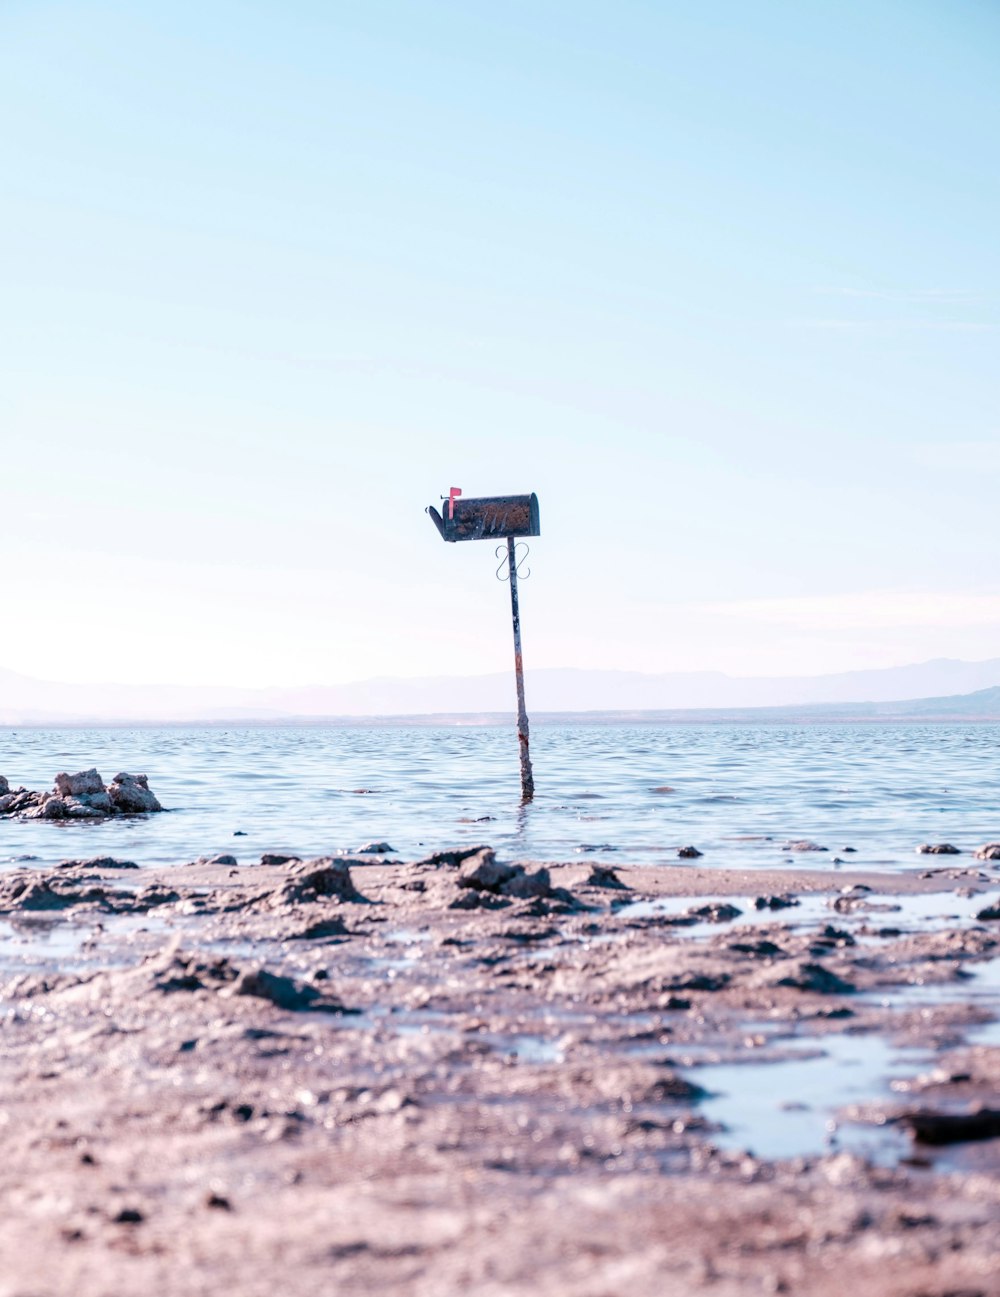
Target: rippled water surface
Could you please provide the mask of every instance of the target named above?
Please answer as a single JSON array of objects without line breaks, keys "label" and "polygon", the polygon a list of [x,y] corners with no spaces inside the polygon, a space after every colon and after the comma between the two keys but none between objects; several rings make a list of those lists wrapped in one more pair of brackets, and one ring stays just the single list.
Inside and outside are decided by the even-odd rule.
[{"label": "rippled water surface", "polygon": [[[169,814],[96,825],[0,821],[0,865],[29,854],[44,865],[72,855],[116,854],[143,863],[182,863],[198,856],[227,850],[243,862],[275,848],[309,855],[354,848],[373,839],[387,841],[400,858],[413,858],[444,846],[488,841],[504,856],[550,860],[599,859],[614,863],[676,863],[677,847],[692,844],[704,853],[704,866],[758,868],[803,865],[828,868],[914,865],[914,848],[923,841],[948,841],[965,850],[1000,837],[1000,725],[535,726],[531,742],[538,795],[530,807],[520,807],[516,735],[507,727],[25,729],[0,731],[0,770],[14,787],[49,788],[56,772],[97,766],[107,782],[117,771],[144,772]],[[829,849],[825,854],[793,855],[782,844],[806,838]]]}]

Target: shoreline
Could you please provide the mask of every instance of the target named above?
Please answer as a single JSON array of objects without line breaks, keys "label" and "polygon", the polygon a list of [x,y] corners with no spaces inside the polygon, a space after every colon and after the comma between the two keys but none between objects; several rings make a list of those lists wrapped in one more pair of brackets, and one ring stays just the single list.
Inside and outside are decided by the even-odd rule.
[{"label": "shoreline", "polygon": [[[236,867],[223,862],[125,870],[112,861],[0,874],[5,1051],[0,1063],[0,1105],[6,1145],[0,1188],[9,1209],[0,1223],[0,1295],[153,1291],[168,1297],[213,1292],[264,1293],[543,1294],[808,1292],[813,1297],[854,1291],[896,1297],[958,1289],[996,1295],[995,1222],[1000,1203],[1000,1139],[975,1139],[935,1146],[914,1138],[905,1122],[999,1106],[1000,989],[988,981],[1000,953],[1000,922],[974,918],[1000,896],[1000,871],[966,862],[892,872],[525,863],[520,869],[465,850],[395,865],[359,857]],[[767,1157],[717,1121],[712,1077],[745,1078],[747,1114],[779,1088],[784,1068],[807,1056],[831,1072],[830,1110],[815,1108],[819,1145],[785,1157]],[[835,1069],[837,1052],[882,1041],[900,1052],[894,1091],[881,1081],[858,1098]],[[813,1115],[775,1109],[757,1142]],[[858,1131],[875,1151],[857,1152]]]}]

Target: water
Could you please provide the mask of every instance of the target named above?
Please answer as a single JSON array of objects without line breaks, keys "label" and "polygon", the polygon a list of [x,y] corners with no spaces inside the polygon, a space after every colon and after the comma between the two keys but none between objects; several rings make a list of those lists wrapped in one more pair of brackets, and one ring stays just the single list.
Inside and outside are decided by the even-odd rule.
[{"label": "water", "polygon": [[[355,849],[369,840],[387,840],[399,858],[414,858],[443,847],[488,841],[506,858],[676,865],[678,847],[693,843],[703,852],[699,867],[892,869],[973,865],[969,850],[1000,837],[1000,725],[809,725],[804,726],[537,726],[532,744],[538,793],[532,806],[520,807],[516,739],[510,727],[197,727],[0,730],[0,771],[15,785],[50,788],[55,772],[97,766],[107,781],[119,770],[144,772],[169,814],[92,824],[0,821],[0,867],[52,864],[68,856],[115,855],[144,864],[171,865],[225,850],[245,863],[272,849],[308,855]],[[878,1035],[847,1034],[785,1041],[785,1056],[693,1065],[690,1076],[711,1091],[703,1111],[724,1129],[719,1141],[773,1158],[847,1147],[890,1161],[905,1147],[900,1131],[830,1125],[839,1106],[885,1094],[892,1075],[912,1072],[926,1054],[896,1047]],[[829,921],[858,933],[868,924],[918,931],[971,920],[986,898],[942,895],[895,898],[896,910],[836,914],[825,897],[807,897],[793,910],[754,911],[750,891],[735,901],[743,913],[727,930],[779,921],[803,926]],[[0,932],[0,967],[76,963],[100,957],[100,942],[91,953],[92,928],[3,926]],[[966,964],[967,981],[893,989],[887,999],[898,1006],[973,998],[991,1008],[996,1001],[1000,961]],[[543,1065],[562,1058],[560,1043],[524,1034],[503,1045],[521,1063]],[[424,934],[401,928],[387,937],[399,954],[382,962],[389,977],[420,960]],[[628,903],[623,912],[636,917],[680,914],[696,903],[685,897]],[[917,857],[918,843],[950,841],[967,853],[956,857]],[[1000,1023],[973,1027],[968,1039],[984,1044],[1000,1043]],[[789,854],[782,844],[806,838],[826,847],[823,853]],[[695,941],[721,929],[706,922],[677,932]],[[399,1032],[444,1028],[430,1019],[396,1026]]]},{"label": "water", "polygon": [[[42,866],[69,856],[112,854],[144,864],[177,864],[223,850],[246,862],[271,849],[310,855],[354,849],[371,839],[389,841],[399,858],[414,858],[441,847],[486,842],[507,858],[677,864],[676,848],[692,843],[705,853],[698,865],[743,868],[901,868],[920,863],[913,850],[922,841],[949,841],[967,851],[987,840],[1000,840],[1000,725],[853,725],[573,726],[537,725],[531,738],[537,793],[534,804],[520,808],[516,737],[511,727],[317,727],[30,729],[0,731],[0,770],[15,787],[50,788],[55,772],[97,766],[107,782],[117,771],[144,772],[170,814],[98,825],[0,821],[0,867],[29,854]],[[781,844],[805,838],[827,847],[827,853],[789,854]],[[967,856],[924,859],[928,868],[971,861]]]},{"label": "water", "polygon": [[[836,897],[821,893],[798,897],[796,905],[775,911],[768,908],[756,910],[753,896],[727,896],[726,902],[742,912],[737,917],[726,919],[708,917],[677,926],[677,933],[694,940],[716,935],[724,924],[734,937],[745,926],[760,927],[778,923],[792,931],[829,923],[848,931],[860,942],[880,941],[879,932],[886,928],[908,933],[940,930],[973,921],[986,902],[983,892],[965,896],[936,893],[893,896],[859,894],[860,906],[854,912],[840,913],[835,908]],[[665,896],[649,900],[626,901],[615,906],[617,916],[628,919],[681,918],[702,906],[703,902],[689,897]]]},{"label": "water", "polygon": [[725,1129],[718,1142],[733,1147],[746,1147],[759,1157],[774,1159],[817,1154],[824,1151],[847,1150],[878,1160],[894,1161],[906,1146],[902,1132],[895,1128],[840,1125],[832,1118],[835,1109],[889,1094],[892,1074],[909,1075],[928,1058],[924,1050],[895,1047],[877,1035],[842,1033],[808,1041],[808,1049],[792,1048],[779,1061],[708,1064],[691,1070],[691,1077],[710,1092],[699,1106],[707,1118]]}]

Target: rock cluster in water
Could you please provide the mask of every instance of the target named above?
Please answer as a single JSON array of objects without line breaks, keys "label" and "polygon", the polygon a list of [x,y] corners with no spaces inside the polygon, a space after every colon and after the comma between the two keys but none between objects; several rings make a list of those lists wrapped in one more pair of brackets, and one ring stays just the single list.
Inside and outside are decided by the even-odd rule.
[{"label": "rock cluster in water", "polygon": [[163,808],[148,786],[147,776],[118,773],[107,786],[96,768],[74,774],[62,773],[55,775],[53,791],[32,791],[21,787],[11,790],[7,779],[0,775],[0,817],[28,819],[62,820],[69,819],[101,819],[119,816],[160,812]]}]

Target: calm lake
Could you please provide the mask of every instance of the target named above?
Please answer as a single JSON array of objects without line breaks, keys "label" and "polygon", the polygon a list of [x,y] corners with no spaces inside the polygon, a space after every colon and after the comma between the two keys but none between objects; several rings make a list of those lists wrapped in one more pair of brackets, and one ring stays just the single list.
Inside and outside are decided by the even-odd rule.
[{"label": "calm lake", "polygon": [[[1000,726],[939,724],[777,725],[538,725],[531,731],[537,798],[525,809],[519,805],[517,742],[513,727],[211,727],[18,729],[0,730],[0,770],[13,787],[50,788],[56,772],[96,767],[107,782],[119,770],[145,774],[169,814],[102,824],[0,821],[0,866],[30,855],[41,865],[72,857],[112,854],[146,864],[176,864],[225,850],[245,864],[269,849],[312,855],[354,849],[370,840],[386,840],[401,858],[414,858],[449,845],[489,843],[505,858],[605,860],[610,863],[676,863],[676,848],[691,844],[706,854],[701,865],[748,868],[799,866],[896,868],[915,865],[914,847],[925,841],[950,841],[964,851],[1000,837]],[[805,838],[829,849],[823,854],[792,856],[782,844]]]}]

